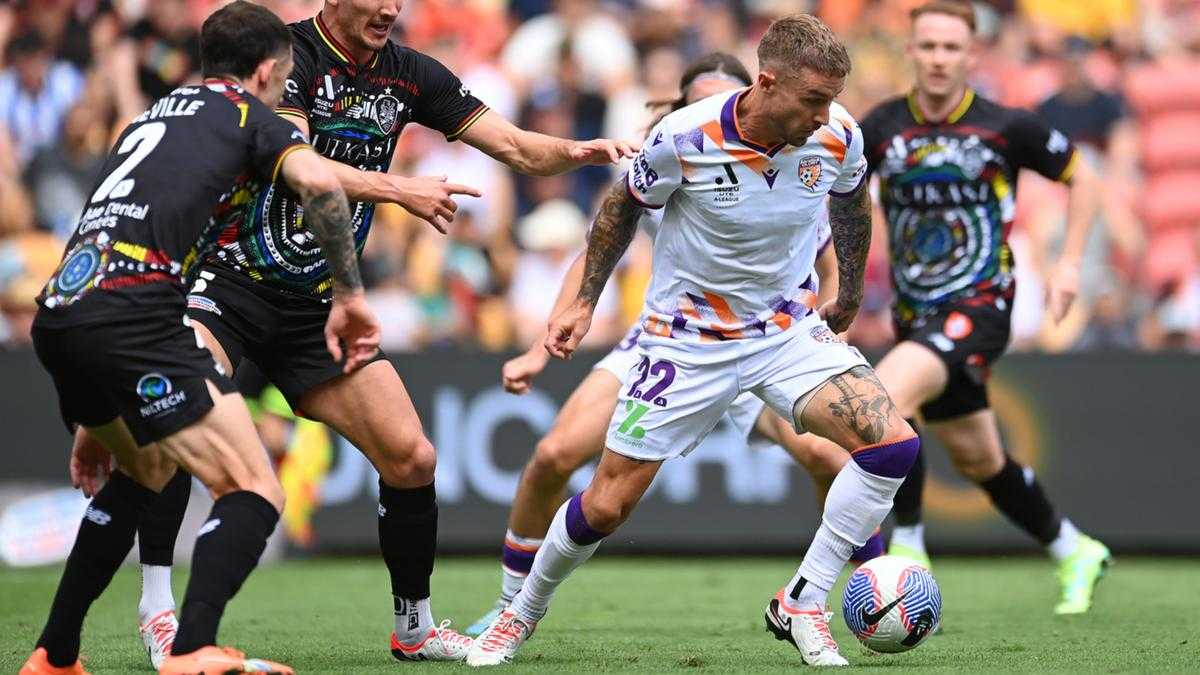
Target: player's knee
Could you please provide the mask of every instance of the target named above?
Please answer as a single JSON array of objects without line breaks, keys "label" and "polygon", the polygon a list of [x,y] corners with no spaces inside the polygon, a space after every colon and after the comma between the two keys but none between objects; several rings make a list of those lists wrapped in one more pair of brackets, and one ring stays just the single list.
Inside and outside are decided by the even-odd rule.
[{"label": "player's knee", "polygon": [[385,483],[398,487],[403,487],[427,485],[433,481],[436,468],[436,451],[432,444],[422,435],[407,443],[403,452],[391,453],[377,468]]},{"label": "player's knee", "polygon": [[552,433],[538,441],[531,463],[531,469],[536,477],[542,480],[566,481],[578,467],[577,454],[559,435]]},{"label": "player's knee", "polygon": [[909,435],[895,440],[885,440],[880,443],[856,450],[852,454],[852,459],[862,469],[871,474],[893,478],[904,478],[915,462],[920,450],[920,439],[905,422],[903,426],[909,429]]},{"label": "player's knee", "polygon": [[630,515],[635,505],[635,502],[628,502],[613,494],[602,494],[589,497],[585,514],[588,524],[598,532],[611,533],[620,527]]},{"label": "player's knee", "polygon": [[994,457],[986,454],[957,455],[952,453],[951,458],[957,471],[965,478],[977,483],[981,483],[993,477],[1000,472],[1004,465],[1004,456]]}]

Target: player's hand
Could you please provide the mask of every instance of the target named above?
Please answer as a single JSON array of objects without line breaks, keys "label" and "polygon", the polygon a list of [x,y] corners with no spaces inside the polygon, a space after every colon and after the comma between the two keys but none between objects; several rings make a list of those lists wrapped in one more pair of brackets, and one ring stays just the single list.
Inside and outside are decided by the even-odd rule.
[{"label": "player's hand", "polygon": [[502,368],[502,383],[505,390],[511,394],[522,395],[531,390],[533,379],[543,371],[548,362],[549,356],[544,346],[535,344],[533,348],[522,354],[505,362]]},{"label": "player's hand", "polygon": [[583,164],[595,165],[614,164],[619,163],[622,158],[632,157],[638,152],[638,146],[624,141],[605,139],[596,139],[588,141],[575,141],[570,151],[570,159]]},{"label": "player's hand", "polygon": [[593,308],[584,302],[576,301],[549,322],[545,344],[546,351],[554,357],[566,360],[571,358],[589,329],[592,318]]},{"label": "player's hand", "polygon": [[336,362],[341,362],[345,356],[343,373],[349,374],[363,365],[378,352],[381,338],[381,328],[375,316],[367,304],[364,292],[359,292],[335,297],[325,328],[325,335],[328,351]]},{"label": "player's hand", "polygon": [[466,195],[479,198],[483,193],[473,187],[446,182],[448,177],[444,176],[395,177],[401,196],[397,199],[398,204],[414,215],[430,224],[441,233],[446,234],[449,225],[453,220],[458,207],[452,196],[457,195]]},{"label": "player's hand", "polygon": [[1080,272],[1078,264],[1065,261],[1060,261],[1052,271],[1046,287],[1046,306],[1054,323],[1057,324],[1062,321],[1070,309],[1078,293]]},{"label": "player's hand", "polygon": [[858,307],[848,308],[842,306],[837,299],[835,299],[827,302],[819,308],[818,312],[820,317],[824,320],[830,329],[836,334],[840,334],[847,331],[856,316],[858,311]]},{"label": "player's hand", "polygon": [[111,473],[112,457],[108,450],[96,439],[89,434],[83,427],[79,427],[76,432],[69,464],[69,470],[72,486],[81,490],[86,497],[91,498],[103,487]]}]

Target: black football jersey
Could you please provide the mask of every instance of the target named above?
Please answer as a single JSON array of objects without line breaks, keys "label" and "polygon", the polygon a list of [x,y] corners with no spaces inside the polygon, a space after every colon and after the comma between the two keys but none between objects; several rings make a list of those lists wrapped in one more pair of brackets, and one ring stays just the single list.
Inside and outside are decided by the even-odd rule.
[{"label": "black football jersey", "polygon": [[186,306],[185,283],[196,262],[213,246],[223,214],[248,197],[255,185],[270,183],[278,174],[283,158],[291,151],[308,147],[301,132],[233,82],[211,78],[200,85],[181,87],[155,102],[125,129],[112,148],[59,267],[37,299],[43,308],[38,321],[114,318],[112,312],[148,310],[153,306],[182,314]]},{"label": "black football jersey", "polygon": [[[441,132],[453,142],[488,109],[465,89],[459,79],[435,59],[390,41],[365,64],[356,64],[342,45],[333,37],[319,16],[289,25],[294,41],[294,69],[288,81],[279,114],[307,119],[312,146],[321,156],[369,171],[388,171],[398,139],[406,124],[414,122]],[[283,291],[325,299],[331,296],[331,283],[326,262],[316,240],[303,226],[301,206],[295,194],[285,185],[277,182],[261,192],[257,198],[228,222],[213,263],[238,271],[254,280]],[[374,212],[374,203],[351,202],[352,224],[359,254],[363,250]]]},{"label": "black football jersey", "polygon": [[1017,173],[1027,167],[1051,179],[1067,182],[1080,158],[1066,136],[1046,125],[1032,112],[1001,106],[968,90],[961,104],[942,123],[924,119],[912,95],[891,99],[874,108],[861,123],[870,170],[879,176],[879,195],[889,230],[892,280],[896,294],[895,318],[902,326],[948,301],[968,296],[1007,297],[1012,289],[1012,254],[1006,240],[1015,216]]}]

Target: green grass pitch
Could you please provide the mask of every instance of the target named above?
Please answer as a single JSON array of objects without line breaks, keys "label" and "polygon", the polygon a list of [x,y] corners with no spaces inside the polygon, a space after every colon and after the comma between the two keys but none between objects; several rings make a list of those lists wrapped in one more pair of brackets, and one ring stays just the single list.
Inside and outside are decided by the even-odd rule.
[{"label": "green grass pitch", "polygon": [[[912,652],[898,655],[869,655],[850,635],[840,617],[840,586],[834,633],[851,665],[866,672],[1200,672],[1200,565],[1190,559],[1119,559],[1099,588],[1097,601],[1090,615],[1058,618],[1051,613],[1057,590],[1050,562],[1035,558],[942,559],[934,562],[944,601],[943,631]],[[665,672],[752,673],[787,672],[801,666],[797,653],[765,632],[762,613],[768,598],[793,573],[795,562],[780,558],[616,558],[601,554],[562,586],[550,613],[506,672]],[[387,650],[392,615],[383,563],[365,558],[290,562],[256,570],[231,606],[222,625],[222,640],[260,656],[289,663],[302,673],[383,673],[466,670],[463,665],[396,663]],[[85,628],[83,647],[93,674],[151,672],[136,634],[137,570],[126,567],[93,608]],[[59,568],[24,570],[0,568],[0,673],[15,673],[37,638],[58,578]],[[494,558],[440,558],[433,583],[435,618],[451,618],[460,629],[489,607],[498,588],[498,566]],[[177,598],[182,595],[185,574],[176,573]]]}]

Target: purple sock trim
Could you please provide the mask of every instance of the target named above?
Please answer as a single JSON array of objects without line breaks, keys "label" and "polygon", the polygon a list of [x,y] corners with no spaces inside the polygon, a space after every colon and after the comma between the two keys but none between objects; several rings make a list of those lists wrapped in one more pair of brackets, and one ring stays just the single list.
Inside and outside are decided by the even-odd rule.
[{"label": "purple sock trim", "polygon": [[593,544],[604,538],[608,534],[596,531],[589,525],[583,513],[581,494],[577,494],[569,500],[566,516],[566,525],[569,537],[578,545],[585,546]]},{"label": "purple sock trim", "polygon": [[850,559],[851,561],[861,563],[884,555],[884,549],[883,540],[880,532],[876,531],[861,547],[857,547],[852,553]]},{"label": "purple sock trim", "polygon": [[919,436],[914,437],[891,443],[871,446],[852,452],[852,459],[865,471],[872,474],[892,478],[904,478],[912,467],[918,455],[920,444]]},{"label": "purple sock trim", "polygon": [[536,553],[536,549],[532,550],[527,550],[516,548],[506,539],[503,546],[502,553],[502,565],[507,569],[515,573],[528,574],[532,567]]}]

